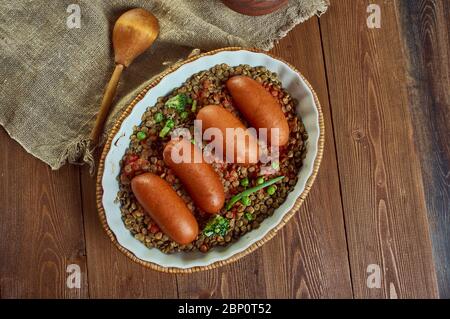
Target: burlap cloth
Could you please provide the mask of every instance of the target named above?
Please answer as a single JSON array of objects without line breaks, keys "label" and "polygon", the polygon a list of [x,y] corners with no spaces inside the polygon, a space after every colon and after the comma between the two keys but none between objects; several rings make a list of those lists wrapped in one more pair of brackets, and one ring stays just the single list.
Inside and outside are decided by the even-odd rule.
[{"label": "burlap cloth", "polygon": [[[0,123],[12,137],[22,145],[26,151],[50,165],[52,169],[57,169],[66,163],[94,163],[88,146],[87,139],[99,107],[103,92],[114,68],[111,35],[113,24],[120,14],[130,8],[141,7],[150,10],[159,18],[161,30],[160,37],[151,49],[136,60],[124,73],[120,82],[114,107],[105,128],[110,127],[117,114],[146,86],[151,78],[165,69],[169,65],[185,57],[195,48],[206,50],[228,46],[239,46],[256,47],[267,50],[297,24],[317,14],[325,12],[329,0],[291,0],[287,7],[275,13],[260,17],[249,17],[233,12],[217,0],[116,0],[112,1],[88,0],[14,0],[0,3],[0,100],[1,106]],[[67,27],[68,9],[69,4],[77,4],[81,10],[81,28]]]}]

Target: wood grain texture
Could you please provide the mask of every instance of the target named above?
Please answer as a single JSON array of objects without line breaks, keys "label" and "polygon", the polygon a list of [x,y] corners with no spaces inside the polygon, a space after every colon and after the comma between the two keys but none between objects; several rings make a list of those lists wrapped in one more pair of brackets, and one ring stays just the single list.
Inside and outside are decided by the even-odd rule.
[{"label": "wood grain texture", "polygon": [[[0,128],[0,177],[0,282],[2,298],[88,298],[88,288],[86,272],[86,261],[82,217],[79,213],[81,209],[79,174],[78,167],[66,167],[56,172],[52,172],[49,167],[28,154]],[[66,284],[67,275],[66,270],[69,264],[78,264],[81,269],[81,288],[69,289]]]},{"label": "wood grain texture", "polygon": [[[55,172],[28,154],[0,128],[0,298],[78,298],[82,297],[103,298],[335,298],[389,298],[393,293],[400,298],[438,297],[438,289],[432,253],[435,259],[440,296],[449,299],[450,246],[449,171],[450,151],[448,141],[450,109],[449,84],[450,2],[446,0],[413,0],[379,1],[382,15],[382,29],[368,29],[366,24],[368,0],[334,0],[329,10],[320,20],[314,18],[297,27],[274,48],[273,53],[289,61],[301,71],[317,91],[324,113],[326,129],[325,155],[316,182],[301,209],[276,237],[259,249],[235,263],[215,270],[187,275],[173,275],[156,272],[135,264],[116,249],[100,226],[95,203],[95,180],[89,176],[87,168],[67,167]],[[73,263],[78,264],[82,271],[82,289],[68,289],[66,267]],[[367,289],[368,264],[380,264],[382,273],[382,289]]]},{"label": "wood grain texture", "polygon": [[188,275],[177,275],[179,297],[190,298],[209,297],[218,298],[351,298],[352,294],[344,227],[331,122],[319,30],[317,19],[314,18],[295,29],[274,48],[274,54],[294,64],[311,83],[318,93],[322,106],[326,123],[326,148],[318,177],[306,201],[300,210],[278,234],[270,241],[250,255],[230,265],[210,271]]},{"label": "wood grain texture", "polygon": [[414,135],[422,169],[422,175],[428,211],[439,289],[441,298],[450,298],[450,149],[449,137],[450,133],[450,1],[444,0],[409,0],[399,2],[397,15],[402,29],[404,50],[407,64],[407,87],[410,107],[414,129]]},{"label": "wood grain texture", "polygon": [[112,243],[101,226],[98,216],[95,199],[95,179],[90,176],[87,168],[83,168],[81,172],[83,207],[84,224],[86,233],[86,242],[87,262],[89,271],[88,274],[90,286],[90,298],[177,298],[177,289],[175,276],[154,271],[145,268],[135,263],[119,251]]},{"label": "wood grain texture", "polygon": [[[382,29],[369,29],[366,22],[368,5],[373,1],[334,0],[327,14],[320,19],[325,55],[340,176],[354,293],[356,298],[389,298],[393,292],[400,298],[429,298],[438,296],[419,161],[414,145],[412,124],[407,99],[405,64],[401,49],[400,29],[397,23],[395,1],[385,1],[380,4],[382,15]],[[369,289],[366,284],[367,276],[366,270],[369,264],[378,264],[382,270],[382,289]]]}]

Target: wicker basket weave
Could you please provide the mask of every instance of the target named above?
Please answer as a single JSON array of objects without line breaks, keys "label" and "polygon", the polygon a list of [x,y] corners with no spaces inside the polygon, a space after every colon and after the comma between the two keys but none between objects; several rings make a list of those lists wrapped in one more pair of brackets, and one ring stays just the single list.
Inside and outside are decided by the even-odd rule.
[{"label": "wicker basket weave", "polygon": [[[140,265],[159,271],[167,273],[191,273],[200,271],[213,269],[236,261],[252,252],[274,237],[276,233],[280,230],[299,209],[306,198],[314,182],[318,172],[323,155],[325,135],[324,121],[320,103],[316,93],[313,89],[310,84],[297,69],[287,62],[268,53],[257,49],[249,49],[238,47],[228,47],[204,53],[190,58],[171,67],[151,82],[126,108],[117,120],[109,133],[99,162],[96,187],[96,195],[97,205],[100,221],[102,226],[116,247],[129,258]],[[316,157],[314,162],[313,171],[307,182],[303,191],[297,199],[292,209],[282,218],[281,222],[272,229],[261,239],[253,244],[243,251],[232,256],[224,260],[215,262],[209,265],[189,268],[185,269],[170,267],[164,267],[138,258],[132,253],[119,244],[114,234],[109,227],[106,219],[106,215],[102,203],[103,190],[101,182],[103,177],[105,159],[110,149],[113,138],[119,130],[123,121],[131,112],[133,108],[145,95],[149,90],[155,86],[167,75],[173,72],[183,65],[205,56],[212,55],[224,51],[238,51],[243,50],[266,54],[273,58],[285,63],[301,77],[312,92],[319,116],[319,124],[320,130],[319,143]]]}]

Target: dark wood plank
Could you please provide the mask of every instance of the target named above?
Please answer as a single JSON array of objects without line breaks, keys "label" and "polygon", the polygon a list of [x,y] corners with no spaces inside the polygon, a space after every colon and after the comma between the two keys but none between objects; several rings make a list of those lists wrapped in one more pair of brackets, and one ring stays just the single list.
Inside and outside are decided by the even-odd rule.
[{"label": "dark wood plank", "polygon": [[450,298],[450,172],[450,145],[449,141],[450,126],[450,2],[446,0],[410,0],[399,2],[398,13],[399,21],[402,28],[408,73],[407,86],[414,130],[414,135],[422,169],[422,175],[428,211],[439,289],[441,298]]},{"label": "dark wood plank", "polygon": [[176,279],[174,275],[162,273],[145,268],[135,263],[123,254],[113,245],[101,226],[97,212],[95,200],[95,179],[90,176],[87,168],[83,168],[81,171],[83,206],[83,211],[86,235],[86,246],[88,267],[89,271],[90,295],[91,298],[177,298],[177,292]]},{"label": "dark wood plank", "polygon": [[280,232],[277,236],[256,251],[233,264],[214,270],[187,276],[177,276],[180,297],[187,298],[209,297],[220,298],[350,298],[352,294],[344,227],[332,129],[319,29],[315,18],[296,28],[275,47],[273,53],[294,64],[311,82],[318,94],[322,104],[326,121],[326,149],[319,175],[312,190],[302,208]]},{"label": "dark wood plank", "polygon": [[[354,295],[358,298],[381,298],[393,296],[400,298],[438,297],[437,288],[419,161],[414,145],[413,128],[409,111],[404,56],[401,49],[401,36],[396,17],[396,3],[392,1],[380,2],[382,17],[382,29],[368,29],[367,24],[367,7],[372,1],[335,0],[327,13],[320,21],[324,47],[337,152],[350,258]],[[367,267],[371,264],[378,264],[382,270],[382,289],[368,289],[367,284]]]},{"label": "dark wood plank", "polygon": [[[1,298],[88,298],[85,249],[81,208],[81,199],[78,168],[73,166],[64,168],[56,172],[35,158],[28,154],[0,128],[0,174],[1,178],[0,189],[0,273]],[[69,264],[78,264],[81,269],[81,288],[69,289],[66,284],[67,275],[66,270]]]}]

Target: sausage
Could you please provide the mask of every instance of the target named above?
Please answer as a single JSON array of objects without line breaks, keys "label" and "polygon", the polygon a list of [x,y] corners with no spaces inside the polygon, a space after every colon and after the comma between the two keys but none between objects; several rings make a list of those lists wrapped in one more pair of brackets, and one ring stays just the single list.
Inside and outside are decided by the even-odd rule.
[{"label": "sausage", "polygon": [[[163,153],[164,161],[168,167],[174,171],[175,175],[179,178],[194,202],[199,208],[208,213],[213,214],[218,213],[224,204],[225,198],[224,188],[219,177],[210,164],[204,161],[202,151],[188,140],[184,139],[176,140],[176,139],[169,142],[166,146]],[[172,157],[179,155],[180,159]],[[189,150],[189,153],[184,153],[185,150]],[[185,155],[183,161],[181,157]]]},{"label": "sausage", "polygon": [[169,184],[157,175],[150,173],[146,173],[134,177],[131,182],[131,187],[134,194],[140,204],[148,213],[166,235],[181,245],[189,244],[196,239],[199,231],[199,227],[195,218],[182,199],[176,193]]},{"label": "sausage", "polygon": [[[219,105],[210,105],[202,108],[198,113],[196,119],[202,121],[202,128],[203,132],[210,128],[217,128],[222,133],[223,141],[223,154],[226,158],[228,162],[239,163],[246,165],[257,163],[259,150],[258,141],[256,137],[248,131],[244,124],[235,116],[229,111]],[[233,139],[234,148],[232,150],[230,145],[227,153],[227,145],[226,128],[239,129],[242,134],[238,134],[234,130]],[[228,153],[233,152],[233,155]]]},{"label": "sausage", "polygon": [[[263,128],[268,128],[267,139],[268,144],[283,146],[287,144],[289,139],[289,126],[286,118],[278,102],[263,86],[253,79],[246,76],[234,76],[227,81],[226,85],[232,97],[236,104],[237,109],[239,110],[252,126],[258,129]],[[279,128],[279,134],[278,141],[271,142],[271,128]]]}]

